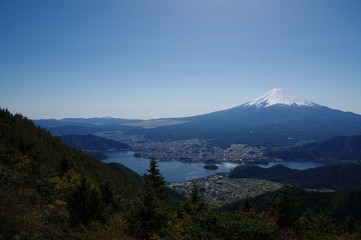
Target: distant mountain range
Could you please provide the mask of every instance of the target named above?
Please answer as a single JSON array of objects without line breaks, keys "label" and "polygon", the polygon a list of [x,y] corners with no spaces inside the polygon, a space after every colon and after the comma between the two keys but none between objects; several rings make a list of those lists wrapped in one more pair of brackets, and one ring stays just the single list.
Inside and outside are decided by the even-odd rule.
[{"label": "distant mountain range", "polygon": [[234,143],[262,146],[279,146],[290,145],[301,142],[318,141],[338,136],[361,135],[361,115],[332,109],[303,99],[290,91],[280,88],[276,88],[256,99],[234,108],[197,116],[183,118],[148,120],[103,119],[74,119],[52,120],[37,120],[35,123],[50,130],[54,135],[73,134],[85,134],[106,131],[121,131],[126,134],[137,134],[153,140],[177,140],[198,138],[213,141],[216,145],[225,146]]},{"label": "distant mountain range", "polygon": [[58,136],[72,134],[83,135],[106,131],[111,131],[128,130],[132,128],[126,125],[129,124],[134,124],[143,120],[131,120],[127,119],[115,118],[104,117],[102,118],[69,118],[57,120],[58,119],[46,119],[32,120],[35,124],[44,128],[50,131],[53,135]]}]

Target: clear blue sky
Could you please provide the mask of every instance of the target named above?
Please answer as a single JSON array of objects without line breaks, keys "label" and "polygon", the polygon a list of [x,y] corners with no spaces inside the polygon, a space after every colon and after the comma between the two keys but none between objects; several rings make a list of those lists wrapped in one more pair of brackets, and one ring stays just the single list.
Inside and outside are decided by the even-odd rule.
[{"label": "clear blue sky", "polygon": [[19,112],[31,118],[97,117],[108,116],[127,118],[151,118],[189,116],[234,107],[253,99],[275,87],[284,87],[311,101],[334,108],[361,114],[361,1],[355,0],[152,0],[0,0],[0,106],[14,112]]}]

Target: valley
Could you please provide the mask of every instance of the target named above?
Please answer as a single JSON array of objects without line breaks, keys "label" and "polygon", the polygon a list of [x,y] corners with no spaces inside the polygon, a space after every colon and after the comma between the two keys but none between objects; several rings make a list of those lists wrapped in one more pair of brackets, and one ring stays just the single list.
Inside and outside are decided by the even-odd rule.
[{"label": "valley", "polygon": [[293,161],[323,161],[330,162],[348,160],[361,160],[360,137],[339,137],[344,136],[361,135],[361,115],[329,108],[306,100],[285,89],[276,88],[255,99],[230,109],[190,117],[146,120],[132,120],[109,118],[46,120],[34,120],[36,124],[49,130],[53,135],[60,136],[68,134],[76,134],[80,135],[91,134],[110,139],[129,145],[139,156],[148,158],[153,157],[162,161],[169,160],[177,160],[187,162],[200,162],[215,163],[220,162],[253,163],[266,163],[272,161],[286,160]]},{"label": "valley", "polygon": [[253,163],[268,162],[269,158],[265,156],[266,148],[262,147],[249,146],[244,144],[232,144],[226,148],[222,148],[208,140],[193,139],[179,140],[154,141],[138,135],[128,135],[121,132],[103,132],[96,135],[128,144],[136,152],[136,156],[147,158],[155,158],[161,161],[177,160],[187,162],[200,162],[219,163],[224,162],[247,163]]}]

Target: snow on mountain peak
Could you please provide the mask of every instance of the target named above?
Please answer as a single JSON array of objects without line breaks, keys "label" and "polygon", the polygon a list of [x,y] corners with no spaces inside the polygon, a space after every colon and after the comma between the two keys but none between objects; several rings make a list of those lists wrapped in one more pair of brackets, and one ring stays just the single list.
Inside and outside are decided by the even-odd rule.
[{"label": "snow on mountain peak", "polygon": [[295,94],[285,89],[281,88],[275,88],[256,99],[245,104],[245,106],[255,106],[259,108],[262,107],[267,107],[280,104],[282,105],[286,105],[290,106],[294,105],[301,106],[313,106],[317,105],[313,103],[299,97]]}]

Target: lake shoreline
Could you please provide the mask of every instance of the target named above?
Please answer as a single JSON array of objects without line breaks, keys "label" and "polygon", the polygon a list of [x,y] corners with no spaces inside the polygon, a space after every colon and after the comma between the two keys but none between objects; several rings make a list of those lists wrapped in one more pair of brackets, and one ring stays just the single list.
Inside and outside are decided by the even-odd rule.
[{"label": "lake shoreline", "polygon": [[[310,161],[306,162],[269,162],[266,164],[249,164],[230,162],[216,163],[217,169],[206,169],[204,168],[207,164],[203,162],[185,162],[177,160],[171,160],[169,161],[158,161],[159,170],[167,182],[179,182],[202,178],[218,174],[229,173],[234,168],[240,165],[253,165],[261,167],[271,167],[278,164],[284,165],[287,167],[301,170],[326,165]],[[103,153],[108,157],[101,162],[108,163],[115,162],[120,163],[134,171],[140,175],[146,174],[149,167],[150,158],[136,157],[134,151],[112,151]]]}]

